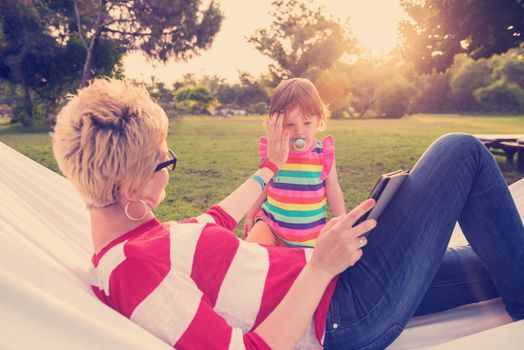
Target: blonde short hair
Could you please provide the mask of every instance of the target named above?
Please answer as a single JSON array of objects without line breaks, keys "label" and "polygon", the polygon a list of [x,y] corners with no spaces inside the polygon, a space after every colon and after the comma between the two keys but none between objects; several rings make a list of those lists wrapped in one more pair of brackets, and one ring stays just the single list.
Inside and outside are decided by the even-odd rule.
[{"label": "blonde short hair", "polygon": [[287,80],[283,80],[275,89],[271,99],[269,111],[269,117],[275,113],[286,113],[294,108],[298,106],[301,110],[303,114],[310,116],[315,116],[319,118],[319,130],[323,130],[326,126],[328,116],[325,107],[315,86],[310,80],[303,78],[292,78]]},{"label": "blonde short hair", "polygon": [[59,112],[52,137],[54,155],[61,171],[69,179],[79,192],[89,207],[104,207],[120,200],[120,189],[137,190],[151,176],[158,162],[159,148],[167,136],[168,119],[163,109],[155,103],[144,88],[135,86],[128,82],[111,79],[99,79],[94,81],[87,87],[78,91],[77,95],[70,96],[68,103]]}]

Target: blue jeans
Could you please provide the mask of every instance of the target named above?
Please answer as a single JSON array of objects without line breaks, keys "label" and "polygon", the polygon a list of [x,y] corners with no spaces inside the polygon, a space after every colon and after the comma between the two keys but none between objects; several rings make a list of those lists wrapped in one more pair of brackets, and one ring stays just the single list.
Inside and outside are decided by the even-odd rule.
[{"label": "blue jeans", "polygon": [[[470,303],[501,296],[509,315],[515,319],[524,319],[524,227],[503,177],[491,153],[473,136],[462,134],[448,134],[435,141],[419,160],[391,203],[379,219],[377,227],[370,233],[368,243],[359,262],[340,275],[329,309],[325,339],[325,349],[383,349],[399,335],[412,316],[439,311]],[[454,249],[446,249],[457,220],[470,245]]]}]

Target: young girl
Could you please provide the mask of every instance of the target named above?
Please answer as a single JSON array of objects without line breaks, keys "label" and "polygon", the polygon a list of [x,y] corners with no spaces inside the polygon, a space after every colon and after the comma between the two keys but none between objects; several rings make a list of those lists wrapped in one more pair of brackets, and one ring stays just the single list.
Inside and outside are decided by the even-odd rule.
[{"label": "young girl", "polygon": [[[256,203],[247,214],[243,229],[243,236],[249,241],[271,245],[295,247],[313,247],[320,232],[326,222],[326,201],[330,204],[333,216],[345,215],[345,205],[336,170],[334,153],[335,149],[333,137],[328,135],[321,141],[316,139],[316,132],[325,128],[327,117],[324,111],[324,107],[317,90],[309,80],[301,78],[295,78],[281,82],[277,87],[271,99],[269,115],[279,114],[279,118],[284,118],[284,127],[290,134],[289,155],[288,160],[268,184]],[[267,141],[263,136],[260,140],[259,156],[262,162],[267,157],[266,150]]]}]

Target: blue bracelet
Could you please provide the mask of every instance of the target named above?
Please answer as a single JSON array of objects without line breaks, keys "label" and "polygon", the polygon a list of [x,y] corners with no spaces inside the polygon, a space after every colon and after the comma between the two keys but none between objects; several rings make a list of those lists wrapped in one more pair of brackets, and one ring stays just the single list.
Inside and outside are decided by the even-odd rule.
[{"label": "blue bracelet", "polygon": [[263,179],[259,176],[255,174],[253,174],[250,178],[254,180],[259,183],[263,191],[266,187],[266,184]]}]

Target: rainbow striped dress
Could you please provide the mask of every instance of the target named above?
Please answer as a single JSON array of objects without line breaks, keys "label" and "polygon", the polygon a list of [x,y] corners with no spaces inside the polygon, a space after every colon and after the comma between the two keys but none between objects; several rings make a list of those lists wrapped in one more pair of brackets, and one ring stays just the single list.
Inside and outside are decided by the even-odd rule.
[{"label": "rainbow striped dress", "polygon": [[[326,203],[325,180],[331,169],[334,158],[334,141],[332,136],[328,136],[321,141],[317,141],[306,151],[301,152],[295,151],[290,151],[287,162],[272,179],[267,186],[267,198],[257,216],[257,220],[261,219],[267,222],[274,234],[290,247],[313,247],[320,232],[326,223]],[[267,154],[267,138],[261,137],[259,153],[261,159],[266,158]]]}]

